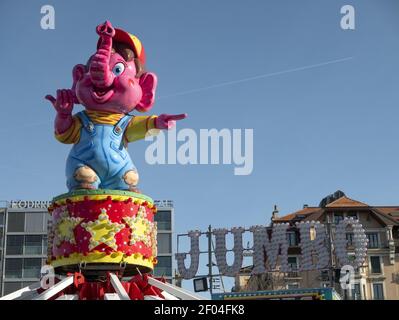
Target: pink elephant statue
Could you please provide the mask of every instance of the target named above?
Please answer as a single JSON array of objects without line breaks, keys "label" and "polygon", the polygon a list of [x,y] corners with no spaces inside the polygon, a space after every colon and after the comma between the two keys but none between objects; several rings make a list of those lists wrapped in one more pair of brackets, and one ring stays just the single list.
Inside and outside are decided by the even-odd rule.
[{"label": "pink elephant statue", "polygon": [[[133,115],[132,111],[146,112],[150,110],[154,104],[157,81],[156,75],[145,70],[145,53],[143,45],[137,37],[123,30],[114,28],[108,20],[96,28],[99,38],[96,52],[88,60],[86,64],[78,64],[73,69],[73,84],[71,89],[57,90],[56,98],[50,95],[46,96],[56,110],[55,127],[55,136],[60,142],[73,145],[67,160],[66,168],[67,184],[69,191],[80,189],[110,189],[138,191],[137,186],[139,176],[127,150],[127,143],[144,138],[151,129],[170,129],[175,125],[175,121],[186,118],[186,114],[171,115],[167,114],[162,114],[158,116],[143,116]],[[74,104],[80,104],[84,106],[84,111],[72,114]]]}]

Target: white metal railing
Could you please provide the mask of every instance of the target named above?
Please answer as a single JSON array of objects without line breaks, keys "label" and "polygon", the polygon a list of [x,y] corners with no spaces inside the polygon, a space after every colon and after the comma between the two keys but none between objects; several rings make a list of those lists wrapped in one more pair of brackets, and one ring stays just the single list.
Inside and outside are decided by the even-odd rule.
[{"label": "white metal railing", "polygon": [[[60,293],[74,283],[74,276],[72,275],[58,282],[58,283],[39,294],[38,290],[41,286],[40,282],[31,285],[9,294],[0,298],[0,300],[48,300]],[[151,277],[147,277],[148,281],[148,284],[160,290],[163,297],[167,300],[209,300],[192,293],[189,291],[168,283],[163,282]],[[110,282],[116,293],[105,293],[104,298],[106,300],[131,300],[123,285],[117,275],[113,273],[110,273]],[[79,300],[79,295],[77,294],[63,294],[55,300]],[[143,297],[146,300],[164,300],[163,298],[153,295],[147,295]]]}]

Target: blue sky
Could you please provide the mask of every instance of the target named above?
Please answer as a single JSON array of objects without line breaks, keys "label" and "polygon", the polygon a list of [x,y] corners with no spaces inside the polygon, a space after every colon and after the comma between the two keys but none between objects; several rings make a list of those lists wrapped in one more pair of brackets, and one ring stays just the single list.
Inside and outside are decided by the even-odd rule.
[{"label": "blue sky", "polygon": [[[233,165],[147,165],[143,153],[150,143],[142,141],[130,145],[129,150],[141,176],[140,188],[155,199],[173,199],[175,206],[175,231],[180,234],[192,229],[205,230],[209,223],[216,227],[246,226],[269,223],[273,205],[277,204],[283,214],[301,208],[304,203],[315,206],[326,195],[340,189],[351,197],[371,204],[399,205],[397,128],[399,97],[399,2],[394,0],[366,1],[313,0],[233,1],[190,0],[146,1],[4,1],[0,2],[1,121],[0,134],[0,199],[49,199],[65,191],[64,162],[71,146],[59,144],[53,137],[54,109],[43,96],[71,86],[71,69],[76,64],[85,62],[94,51],[97,39],[94,26],[108,19],[116,26],[135,34],[142,40],[147,52],[147,68],[159,75],[158,99],[151,114],[187,112],[190,117],[178,124],[178,128],[207,129],[254,129],[254,170],[250,176],[233,176]],[[340,29],[340,7],[346,4],[354,5],[356,12],[356,30]],[[55,30],[41,30],[40,25],[40,9],[45,3],[55,7]],[[271,73],[278,74],[247,81],[241,80]],[[238,83],[222,86],[217,84],[234,81]]]}]

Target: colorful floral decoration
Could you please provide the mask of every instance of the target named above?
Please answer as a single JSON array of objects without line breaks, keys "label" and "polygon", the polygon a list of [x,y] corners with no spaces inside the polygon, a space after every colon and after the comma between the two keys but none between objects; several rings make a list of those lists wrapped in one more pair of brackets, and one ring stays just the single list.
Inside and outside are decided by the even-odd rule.
[{"label": "colorful floral decoration", "polygon": [[141,241],[147,246],[151,246],[151,236],[154,231],[154,223],[149,221],[147,218],[147,214],[146,210],[144,206],[140,206],[138,211],[135,217],[124,217],[123,219],[128,225],[131,230],[130,245],[133,245]]},{"label": "colorful floral decoration", "polygon": [[81,223],[82,227],[86,229],[91,235],[89,249],[92,250],[96,247],[103,243],[115,250],[117,250],[117,247],[115,239],[115,234],[122,230],[124,227],[124,225],[119,223],[111,222],[106,209],[102,208],[101,213],[98,217],[98,219],[94,221],[90,221],[86,223]]},{"label": "colorful floral decoration", "polygon": [[83,220],[82,218],[72,217],[69,214],[68,209],[64,208],[54,226],[56,236],[55,240],[55,244],[60,247],[62,241],[66,241],[72,244],[76,244],[76,241],[74,231],[77,225]]},{"label": "colorful floral decoration", "polygon": [[137,269],[144,273],[150,272],[156,263],[157,229],[154,217],[156,210],[152,199],[144,195],[128,191],[114,190],[76,190],[59,196],[53,199],[52,206],[48,209],[52,217],[50,221],[52,225],[49,236],[49,243],[48,260],[58,273],[67,273],[78,269],[81,263],[91,264],[91,269],[97,265],[126,263],[124,275],[132,275],[137,273]]},{"label": "colorful floral decoration", "polygon": [[157,224],[155,221],[153,224],[153,231],[151,235],[151,242],[152,256],[156,257],[158,252],[157,251]]}]

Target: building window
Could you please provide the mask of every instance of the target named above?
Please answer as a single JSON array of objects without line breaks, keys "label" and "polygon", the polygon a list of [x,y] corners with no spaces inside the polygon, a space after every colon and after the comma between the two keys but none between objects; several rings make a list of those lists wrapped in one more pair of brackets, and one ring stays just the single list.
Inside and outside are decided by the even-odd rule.
[{"label": "building window", "polygon": [[163,210],[165,211],[159,211],[155,214],[154,219],[157,223],[157,229],[160,230],[171,230],[171,211],[167,211]]},{"label": "building window", "polygon": [[28,235],[24,237],[23,235],[8,235],[7,238],[6,255],[20,255],[24,254],[33,255],[41,255],[46,250],[42,235]]},{"label": "building window", "polygon": [[13,258],[7,258],[5,262],[5,278],[22,278],[22,267],[23,259]]},{"label": "building window", "polygon": [[287,283],[287,288],[288,290],[293,289],[297,289],[299,288],[299,284],[297,283],[289,283],[288,285]]},{"label": "building window", "polygon": [[171,257],[165,257],[159,256],[157,257],[158,263],[154,269],[154,275],[157,276],[172,276],[172,261]]},{"label": "building window", "polygon": [[335,224],[339,224],[341,220],[342,221],[344,218],[344,217],[343,213],[334,213],[334,222]]},{"label": "building window", "polygon": [[383,284],[381,283],[373,283],[373,299],[376,300],[383,300],[384,298],[383,288]]},{"label": "building window", "polygon": [[42,260],[41,258],[27,258],[25,259],[24,260],[23,273],[23,277],[26,278],[39,278],[40,276],[40,272],[41,268]]},{"label": "building window", "polygon": [[358,216],[356,211],[349,211],[351,212],[347,212],[346,217],[349,218],[358,219]]},{"label": "building window", "polygon": [[4,211],[0,211],[0,226],[3,226],[4,224]]},{"label": "building window", "polygon": [[[356,258],[355,252],[349,252],[347,256],[348,256],[348,260],[349,260],[351,264],[355,264],[354,262]],[[355,273],[358,274],[360,269],[358,268],[360,267],[355,267]]]},{"label": "building window", "polygon": [[370,257],[370,261],[371,273],[374,274],[380,274],[381,272],[381,266],[380,257],[378,256],[372,256]]},{"label": "building window", "polygon": [[7,228],[8,232],[24,232],[25,222],[25,213],[23,212],[9,212],[8,215],[8,224]]},{"label": "building window", "polygon": [[3,245],[3,240],[4,230],[2,226],[0,226],[0,250],[2,249]]},{"label": "building window", "polygon": [[22,288],[24,288],[37,283],[37,281],[29,281],[27,282],[23,282],[22,284]]},{"label": "building window", "polygon": [[292,270],[293,271],[297,271],[298,269],[297,257],[288,257],[288,265]]},{"label": "building window", "polygon": [[322,281],[328,281],[329,279],[329,272],[328,270],[324,270],[320,272],[320,276]]},{"label": "building window", "polygon": [[7,239],[6,254],[9,255],[22,255],[23,253],[23,248],[24,236],[22,235],[10,235],[6,237],[8,238]]},{"label": "building window", "polygon": [[361,295],[361,287],[359,283],[355,283],[354,286],[354,288],[352,290],[352,299],[355,300],[362,300]]},{"label": "building window", "polygon": [[42,238],[44,238],[40,235],[28,235],[30,236],[25,236],[25,248],[24,252],[25,254],[36,255],[34,254],[38,255],[42,254]]},{"label": "building window", "polygon": [[27,212],[26,215],[25,231],[28,232],[42,232],[46,231],[44,225],[44,219],[45,213],[41,212]]},{"label": "building window", "polygon": [[43,254],[46,254],[47,253],[48,245],[48,238],[47,234],[45,235],[43,235],[42,238],[42,250]]},{"label": "building window", "polygon": [[172,253],[171,234],[165,233],[158,233],[157,236],[157,246],[158,254],[167,254]]},{"label": "building window", "polygon": [[291,246],[298,246],[298,238],[296,233],[294,232],[288,232],[287,235],[287,239],[290,247]]},{"label": "building window", "polygon": [[22,288],[22,282],[4,282],[4,295],[6,295],[14,292]]},{"label": "building window", "polygon": [[368,242],[368,247],[371,248],[378,248],[379,246],[379,240],[378,233],[369,233],[367,234]]},{"label": "building window", "polygon": [[353,246],[353,233],[346,233],[346,238],[348,247],[349,246]]}]

